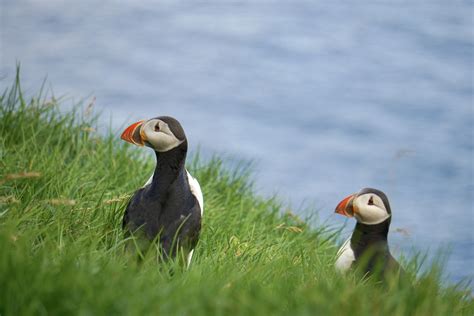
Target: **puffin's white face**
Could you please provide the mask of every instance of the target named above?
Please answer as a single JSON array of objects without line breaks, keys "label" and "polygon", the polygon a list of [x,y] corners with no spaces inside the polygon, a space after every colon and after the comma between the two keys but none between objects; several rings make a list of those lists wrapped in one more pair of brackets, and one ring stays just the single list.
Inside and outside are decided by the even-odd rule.
[{"label": "puffin's white face", "polygon": [[158,152],[167,152],[181,145],[186,139],[182,128],[178,121],[170,117],[163,116],[163,117],[154,118],[146,121],[140,121],[133,124],[126,128],[122,134],[121,138],[126,141],[139,146],[145,146],[152,148]]},{"label": "puffin's white face", "polygon": [[[336,209],[337,213],[350,217],[354,216],[358,222],[369,225],[373,225],[378,224],[388,219],[391,215],[391,211],[387,209],[388,205],[388,201],[385,195],[380,191],[368,188],[361,190],[358,194],[354,194],[347,197],[339,203]],[[387,202],[385,204],[383,199]],[[380,196],[383,195],[383,198]]]},{"label": "puffin's white face", "polygon": [[370,225],[381,223],[390,217],[390,215],[386,209],[382,200],[379,196],[373,193],[366,193],[368,194],[359,195],[353,199],[353,205],[354,213],[353,215],[357,220],[359,222]]},{"label": "puffin's white face", "polygon": [[163,121],[158,119],[152,119],[145,122],[142,126],[140,130],[140,134],[146,145],[154,149],[159,152],[165,152],[177,147],[185,141],[183,140],[179,140],[173,133],[169,127],[169,125]]}]

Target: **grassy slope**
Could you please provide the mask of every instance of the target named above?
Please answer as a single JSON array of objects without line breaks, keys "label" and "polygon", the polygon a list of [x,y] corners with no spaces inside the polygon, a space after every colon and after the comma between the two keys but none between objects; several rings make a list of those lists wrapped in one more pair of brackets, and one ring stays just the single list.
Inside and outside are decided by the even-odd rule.
[{"label": "grassy slope", "polygon": [[108,314],[193,314],[306,314],[397,315],[474,314],[471,294],[458,287],[442,288],[435,269],[424,275],[413,285],[391,285],[385,288],[366,282],[359,282],[355,276],[340,277],[333,272],[333,263],[336,249],[332,240],[323,228],[311,229],[291,215],[280,215],[280,207],[276,202],[255,196],[247,178],[241,172],[225,170],[217,159],[203,164],[195,159],[188,167],[201,183],[205,197],[205,216],[202,233],[191,270],[184,271],[175,266],[173,275],[158,267],[152,258],[138,265],[122,253],[121,217],[129,194],[146,180],[153,168],[153,161],[140,159],[135,148],[121,144],[116,135],[98,136],[89,127],[95,123],[80,113],[59,114],[56,104],[37,97],[24,102],[17,82],[0,100],[0,217],[0,315],[45,314]]}]

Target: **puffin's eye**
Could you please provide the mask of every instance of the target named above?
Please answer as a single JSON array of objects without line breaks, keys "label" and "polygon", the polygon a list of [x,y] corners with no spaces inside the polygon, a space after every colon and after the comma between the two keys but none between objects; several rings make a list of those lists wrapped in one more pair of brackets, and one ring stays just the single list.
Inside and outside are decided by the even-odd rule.
[{"label": "puffin's eye", "polygon": [[374,205],[373,198],[373,197],[372,195],[369,199],[368,204],[369,205]]},{"label": "puffin's eye", "polygon": [[154,127],[154,131],[158,132],[159,131],[160,131],[159,123],[157,123]]}]

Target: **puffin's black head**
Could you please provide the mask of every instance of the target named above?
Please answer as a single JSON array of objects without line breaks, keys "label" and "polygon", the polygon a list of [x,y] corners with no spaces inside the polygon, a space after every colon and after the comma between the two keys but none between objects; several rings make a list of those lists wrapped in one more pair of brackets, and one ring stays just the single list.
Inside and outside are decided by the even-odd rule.
[{"label": "puffin's black head", "polygon": [[166,152],[179,146],[186,143],[186,137],[183,129],[180,123],[174,118],[167,116],[162,116],[143,121],[136,122],[125,129],[121,136],[122,139],[126,141],[139,146],[143,146],[145,145],[153,149],[158,152]]},{"label": "puffin's black head", "polygon": [[387,196],[382,191],[371,188],[364,188],[357,193],[349,196],[342,200],[337,206],[335,212],[348,217],[354,216],[358,222],[369,225],[373,225],[378,224],[390,218],[391,216],[391,208]]}]

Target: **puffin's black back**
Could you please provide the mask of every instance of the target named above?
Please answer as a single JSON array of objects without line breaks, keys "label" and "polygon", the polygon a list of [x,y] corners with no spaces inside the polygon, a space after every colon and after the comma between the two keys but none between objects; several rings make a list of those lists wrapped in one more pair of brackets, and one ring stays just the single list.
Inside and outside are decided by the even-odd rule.
[{"label": "puffin's black back", "polygon": [[139,190],[133,195],[126,209],[123,220],[123,226],[128,233],[132,233],[137,237],[144,238],[149,241],[157,239],[161,246],[165,257],[174,256],[179,246],[186,250],[194,248],[197,243],[201,226],[201,210],[196,197],[192,194],[184,166],[187,148],[186,140],[179,146],[167,152],[160,153],[156,152],[157,163],[152,182]]}]

